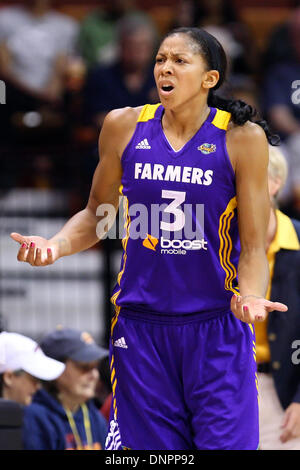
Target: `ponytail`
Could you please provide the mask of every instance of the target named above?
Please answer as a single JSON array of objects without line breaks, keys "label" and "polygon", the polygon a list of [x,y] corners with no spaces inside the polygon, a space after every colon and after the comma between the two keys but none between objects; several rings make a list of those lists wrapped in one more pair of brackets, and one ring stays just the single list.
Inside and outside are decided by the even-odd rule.
[{"label": "ponytail", "polygon": [[259,125],[264,131],[266,135],[268,141],[271,145],[275,146],[280,145],[280,137],[277,135],[272,133],[266,121],[259,119],[256,109],[248,104],[241,100],[232,100],[223,98],[215,93],[213,90],[210,90],[208,97],[208,106],[217,108],[231,113],[233,123],[240,126],[244,125],[248,120]]}]

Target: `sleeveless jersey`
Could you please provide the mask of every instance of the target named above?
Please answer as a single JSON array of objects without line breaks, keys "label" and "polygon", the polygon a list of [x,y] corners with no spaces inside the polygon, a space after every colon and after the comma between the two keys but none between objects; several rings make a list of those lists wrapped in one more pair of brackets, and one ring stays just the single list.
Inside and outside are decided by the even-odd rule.
[{"label": "sleeveless jersey", "polygon": [[125,215],[125,235],[122,242],[124,250],[121,263],[121,268],[111,299],[117,311],[124,308],[136,311],[172,315],[184,315],[228,309],[233,292],[238,293],[237,269],[240,247],[237,222],[235,176],[226,148],[226,131],[231,114],[211,107],[209,116],[193,137],[178,151],[174,150],[164,134],[161,121],[164,109],[161,104],[144,106],[139,116],[134,134],[124,151],[121,159],[123,170],[121,193],[124,197]]}]

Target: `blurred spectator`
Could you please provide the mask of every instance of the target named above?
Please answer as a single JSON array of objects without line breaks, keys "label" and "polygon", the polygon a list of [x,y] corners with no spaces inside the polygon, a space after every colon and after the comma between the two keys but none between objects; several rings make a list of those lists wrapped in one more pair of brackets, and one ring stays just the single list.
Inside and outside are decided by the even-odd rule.
[{"label": "blurred spectator", "polygon": [[274,65],[266,70],[266,76],[263,93],[263,99],[266,112],[275,130],[281,133],[282,137],[285,138],[295,133],[298,133],[300,129],[300,109],[299,90],[300,64],[300,7],[293,12],[293,15],[288,25],[288,29],[291,41],[291,54],[285,57],[285,60],[280,63]]},{"label": "blurred spectator", "polygon": [[103,415],[107,421],[109,421],[110,411],[111,411],[112,395],[112,391],[106,398],[103,404],[100,409],[100,411]]},{"label": "blurred spectator", "polygon": [[107,355],[107,351],[99,347],[88,333],[66,328],[59,328],[44,337],[40,345],[45,354],[57,360],[64,362],[66,367],[64,372],[57,380],[43,384],[43,388],[37,392],[31,405],[25,410],[24,419],[24,449],[41,450],[97,450],[104,449],[107,427],[106,421],[94,404],[95,389],[99,375],[97,367],[100,359]]},{"label": "blurred spectator", "polygon": [[239,57],[242,52],[241,46],[237,43],[232,34],[230,30],[222,26],[208,25],[203,27],[207,32],[213,35],[222,45],[225,51],[227,58],[227,80],[230,81],[231,85],[235,85],[235,80],[236,82],[234,67],[235,60]]},{"label": "blurred spectator", "polygon": [[117,49],[116,41],[117,31],[116,24],[126,13],[136,10],[135,0],[109,0],[101,2],[101,6],[87,15],[82,22],[79,37],[79,51],[89,69],[98,64],[106,64],[111,63],[116,59]]},{"label": "blurred spectator", "polygon": [[[260,424],[260,449],[265,450],[282,450],[295,449],[300,450],[300,383],[299,352],[295,351],[295,340],[300,351],[300,233],[300,222],[289,218],[276,208],[278,195],[285,182],[287,174],[287,165],[283,155],[279,148],[270,146],[269,173],[269,191],[272,207],[267,236],[267,254],[270,271],[270,281],[266,298],[275,299],[288,305],[289,310],[284,313],[273,311],[264,322],[255,324],[258,373]],[[296,356],[293,360],[293,352]]]},{"label": "blurred spectator", "polygon": [[212,25],[220,26],[232,23],[237,20],[236,10],[231,0],[203,0],[200,2],[196,0],[197,9],[196,10],[196,19],[198,24],[201,23],[201,26]]},{"label": "blurred spectator", "polygon": [[195,25],[203,28],[212,34],[216,36],[219,41],[224,45],[230,62],[230,67],[232,75],[246,75],[255,73],[257,65],[257,52],[254,46],[254,42],[248,26],[239,19],[233,0],[203,0],[200,2],[196,0],[195,15]]},{"label": "blurred spectator", "polygon": [[285,60],[268,68],[265,73],[265,77],[262,95],[262,100],[265,114],[274,130],[280,134],[286,147],[286,153],[288,160],[289,170],[291,177],[291,185],[290,190],[292,202],[291,214],[298,218],[300,217],[300,79],[300,7],[293,11],[292,17],[288,25],[288,30],[291,43],[292,54],[287,55]]},{"label": "blurred spectator", "polygon": [[63,372],[65,368],[64,364],[48,357],[44,354],[35,341],[25,336],[16,333],[4,332],[0,332],[0,396],[5,399],[15,401],[20,404],[25,406],[30,404],[35,393],[40,387],[40,380],[47,381],[57,379]]},{"label": "blurred spectator", "polygon": [[179,27],[200,27],[205,28],[210,26],[227,28],[238,21],[235,11],[230,1],[216,0],[203,0],[200,2],[197,0],[179,0],[176,5],[174,18],[171,29]]},{"label": "blurred spectator", "polygon": [[23,450],[22,435],[22,428],[23,420],[24,406],[13,400],[8,400],[0,397],[0,451],[5,450]]},{"label": "blurred spectator", "polygon": [[178,0],[175,9],[174,13],[175,13],[173,22],[171,25],[170,29],[174,29],[180,27],[193,27],[197,26],[197,20],[198,22],[197,13],[197,2],[194,0]]},{"label": "blurred spectator", "polygon": [[66,59],[69,54],[74,54],[78,31],[78,24],[72,19],[51,9],[51,2],[47,0],[33,0],[27,2],[23,6],[7,7],[0,10],[1,72],[5,79],[11,82],[21,90],[33,97],[51,101],[60,97],[63,89],[63,77],[66,65]]},{"label": "blurred spectator", "polygon": [[15,112],[37,111],[42,106],[58,107],[62,105],[62,101],[69,77],[73,72],[74,66],[73,61],[79,30],[77,22],[67,16],[52,10],[50,0],[31,0],[20,6],[5,7],[0,10],[0,78],[6,82],[6,123]]},{"label": "blurred spectator", "polygon": [[259,100],[259,96],[257,86],[254,80],[248,77],[241,78],[239,81],[237,80],[231,90],[232,97],[237,100],[241,100],[245,102],[257,110],[258,113],[261,114],[261,112]]},{"label": "blurred spectator", "polygon": [[118,36],[119,58],[115,64],[105,67],[100,66],[95,68],[90,74],[87,81],[86,92],[86,106],[88,119],[98,126],[101,126],[106,115],[110,110],[127,106],[136,107],[146,103],[155,103],[158,99],[153,73],[153,59],[155,48],[156,34],[156,30],[151,20],[144,15],[136,14],[128,14],[118,23]]},{"label": "blurred spectator", "polygon": [[[297,61],[299,56],[294,46],[296,40],[295,36],[299,35],[299,20],[298,16],[300,8],[291,9],[291,13],[289,17],[286,21],[275,26],[270,35],[267,41],[264,53],[262,55],[262,66],[264,70],[269,67],[280,63],[285,63],[288,61]],[[299,1],[297,0],[298,5],[299,8]]]},{"label": "blurred spectator", "polygon": [[278,63],[293,59],[293,50],[292,43],[290,35],[290,20],[278,26],[272,31],[270,36],[267,41],[267,46],[265,51],[262,56],[262,67],[267,68]]}]

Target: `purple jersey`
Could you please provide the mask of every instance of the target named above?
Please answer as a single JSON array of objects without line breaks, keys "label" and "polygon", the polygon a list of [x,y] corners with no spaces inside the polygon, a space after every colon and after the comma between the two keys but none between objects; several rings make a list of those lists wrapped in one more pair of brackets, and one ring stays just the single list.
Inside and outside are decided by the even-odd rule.
[{"label": "purple jersey", "polygon": [[162,127],[163,105],[144,105],[139,117],[134,134],[122,155],[122,192],[125,201],[126,233],[123,242],[124,251],[119,275],[111,300],[117,308],[168,315],[183,315],[203,312],[228,310],[233,292],[238,293],[237,269],[240,247],[237,222],[235,176],[226,148],[226,131],[230,118],[230,113],[212,107],[208,117],[196,134],[177,152],[168,141]]}]

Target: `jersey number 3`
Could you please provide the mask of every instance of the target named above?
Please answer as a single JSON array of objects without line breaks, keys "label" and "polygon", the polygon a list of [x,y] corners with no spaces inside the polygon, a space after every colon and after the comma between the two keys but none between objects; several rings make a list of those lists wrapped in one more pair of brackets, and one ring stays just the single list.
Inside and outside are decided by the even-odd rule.
[{"label": "jersey number 3", "polygon": [[166,213],[173,214],[175,219],[173,223],[161,221],[160,225],[160,229],[165,231],[172,232],[178,231],[182,230],[185,224],[185,215],[183,210],[179,206],[185,202],[186,196],[186,192],[178,191],[166,190],[162,190],[162,199],[172,199],[172,202],[165,208],[164,212]]}]

